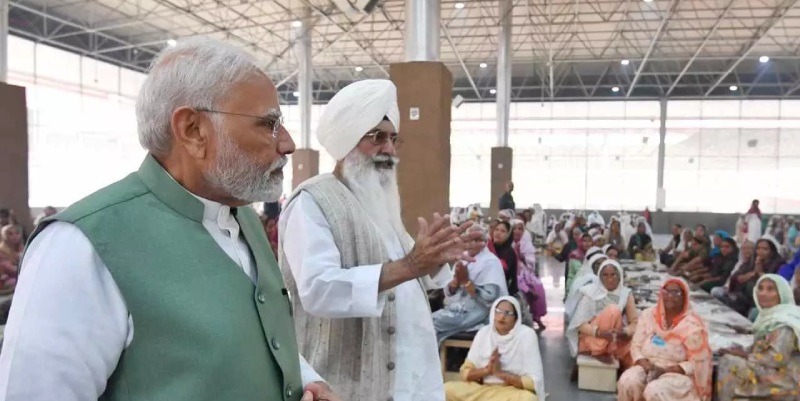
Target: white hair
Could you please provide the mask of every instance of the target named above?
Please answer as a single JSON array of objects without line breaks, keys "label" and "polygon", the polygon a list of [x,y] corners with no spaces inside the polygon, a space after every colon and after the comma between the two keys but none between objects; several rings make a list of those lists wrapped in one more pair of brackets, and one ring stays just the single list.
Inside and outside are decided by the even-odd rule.
[{"label": "white hair", "polygon": [[385,240],[406,232],[402,222],[400,200],[395,168],[379,168],[375,163],[381,163],[391,159],[396,167],[398,158],[384,155],[379,155],[371,157],[364,154],[356,147],[343,159],[342,176],[344,182],[365,210],[367,215],[378,227]]},{"label": "white hair", "polygon": [[[244,50],[226,43],[202,38],[191,38],[179,42],[176,46],[164,49],[152,62],[149,73],[140,90],[136,105],[136,111],[140,144],[151,153],[158,156],[164,156],[170,151],[172,143],[171,132],[171,120],[173,112],[180,107],[200,107],[214,110],[225,98],[235,84],[245,82],[255,74],[264,74],[256,65],[255,60]],[[212,114],[210,118],[217,124],[222,120],[218,116]]]}]

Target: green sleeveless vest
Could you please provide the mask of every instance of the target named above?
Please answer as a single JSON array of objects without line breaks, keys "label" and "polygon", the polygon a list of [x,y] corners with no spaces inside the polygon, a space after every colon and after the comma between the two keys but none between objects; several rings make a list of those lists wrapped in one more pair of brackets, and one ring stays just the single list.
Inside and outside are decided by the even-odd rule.
[{"label": "green sleeveless vest", "polygon": [[30,240],[51,222],[57,220],[74,224],[88,237],[121,291],[134,324],[134,335],[130,346],[124,351],[101,399],[118,401],[256,401],[298,401],[303,395],[295,333],[288,299],[280,271],[258,218],[250,207],[238,208],[237,220],[256,262],[258,277],[256,286],[237,264],[221,249],[202,225],[204,206],[169,176],[152,156],[148,155],[138,171],[76,203],[64,211],[39,225]]}]

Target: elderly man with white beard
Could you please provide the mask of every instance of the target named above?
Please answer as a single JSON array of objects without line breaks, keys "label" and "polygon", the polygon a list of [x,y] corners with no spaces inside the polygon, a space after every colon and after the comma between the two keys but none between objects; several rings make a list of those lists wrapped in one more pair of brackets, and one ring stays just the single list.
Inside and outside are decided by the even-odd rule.
[{"label": "elderly man with white beard", "polygon": [[427,289],[442,288],[453,279],[449,264],[466,257],[465,251],[476,244],[481,234],[464,234],[471,225],[451,226],[448,217],[435,214],[431,224],[420,217],[420,231],[415,241],[406,231],[401,220],[400,205],[396,175],[399,114],[395,87],[389,80],[364,80],[349,85],[334,96],[323,111],[316,134],[321,145],[337,162],[334,172],[312,178],[301,184],[290,197],[280,221],[280,263],[292,298],[300,352],[344,400],[441,401],[445,399],[436,338],[426,293]]},{"label": "elderly man with white beard", "polygon": [[140,143],[148,152],[139,170],[42,221],[33,235],[23,261],[0,358],[0,401],[33,401],[144,400],[155,401],[296,401],[339,400],[308,364],[299,356],[287,294],[275,259],[251,203],[277,200],[282,191],[282,169],[295,145],[282,124],[276,86],[243,50],[226,44],[199,39],[186,41],[158,55],[140,92],[136,107]]}]

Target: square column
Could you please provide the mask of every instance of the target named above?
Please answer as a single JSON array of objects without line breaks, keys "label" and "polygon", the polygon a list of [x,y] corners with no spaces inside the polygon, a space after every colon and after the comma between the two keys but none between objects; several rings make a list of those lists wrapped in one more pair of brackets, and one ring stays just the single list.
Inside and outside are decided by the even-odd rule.
[{"label": "square column", "polygon": [[512,180],[513,149],[509,147],[493,147],[491,150],[491,191],[490,216],[496,216],[499,206],[499,198],[505,192],[507,183]]},{"label": "square column", "polygon": [[293,170],[292,181],[292,188],[296,188],[300,184],[306,180],[319,174],[319,151],[312,149],[297,149],[292,155],[292,166]]},{"label": "square column", "polygon": [[450,139],[451,108],[453,79],[447,67],[442,62],[409,62],[390,65],[390,78],[397,87],[400,116],[399,132],[401,144],[398,150],[400,161],[398,168],[398,182],[401,199],[403,221],[409,233],[414,237],[418,231],[417,217],[423,217],[430,220],[434,212],[442,214],[449,213],[450,160],[451,162]]},{"label": "square column", "polygon": [[0,206],[12,209],[20,223],[30,233],[33,227],[29,206],[28,155],[28,124],[25,88],[6,84],[0,82],[0,172],[0,188],[4,189],[0,194]]}]

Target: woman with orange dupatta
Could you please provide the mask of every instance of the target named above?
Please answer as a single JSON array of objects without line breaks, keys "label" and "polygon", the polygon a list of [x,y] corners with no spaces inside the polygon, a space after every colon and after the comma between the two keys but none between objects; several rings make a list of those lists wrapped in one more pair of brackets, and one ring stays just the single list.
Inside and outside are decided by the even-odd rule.
[{"label": "woman with orange dupatta", "polygon": [[631,344],[631,354],[636,365],[624,372],[618,383],[618,401],[709,401],[712,395],[712,353],[708,341],[708,331],[703,321],[690,307],[688,283],[678,278],[671,278],[662,286],[657,305],[643,312],[639,319],[637,328]]}]

